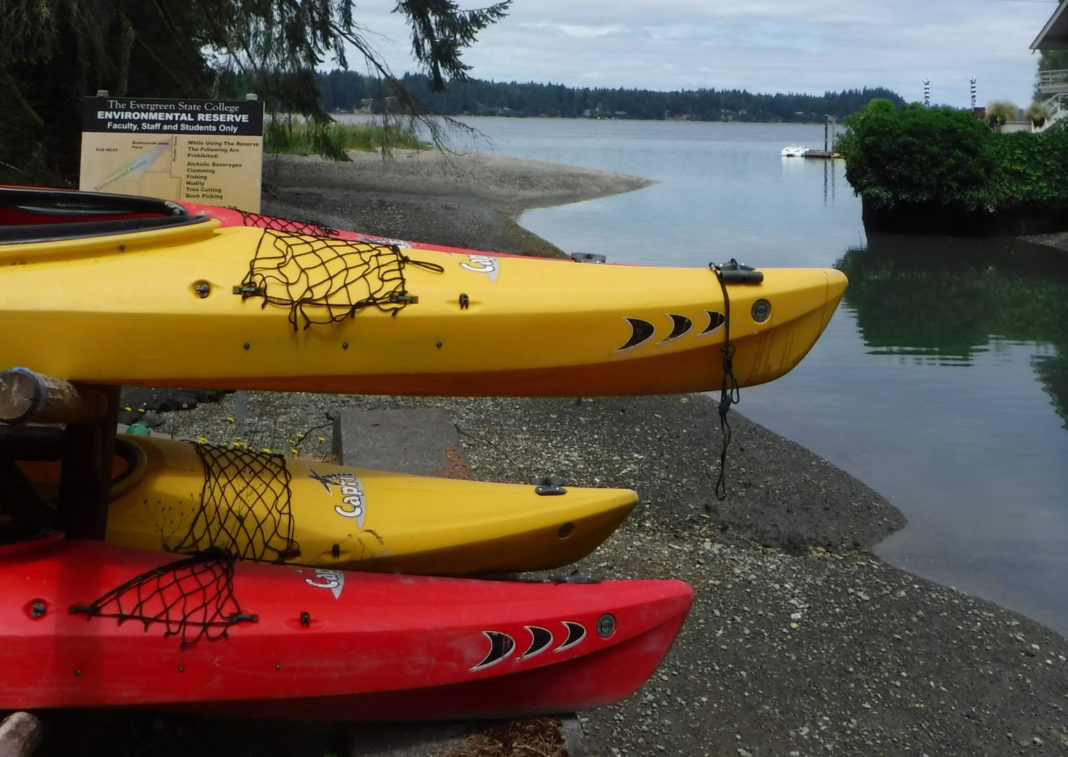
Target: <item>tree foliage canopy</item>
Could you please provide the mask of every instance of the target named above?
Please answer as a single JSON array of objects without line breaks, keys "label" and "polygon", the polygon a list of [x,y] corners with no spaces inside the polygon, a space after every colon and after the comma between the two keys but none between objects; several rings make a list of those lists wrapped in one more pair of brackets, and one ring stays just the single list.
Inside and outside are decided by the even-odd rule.
[{"label": "tree foliage canopy", "polygon": [[1064,49],[1045,49],[1039,51],[1038,71],[1068,69],[1068,50]]},{"label": "tree foliage canopy", "polygon": [[[901,105],[905,101],[887,89],[857,89],[813,95],[805,94],[762,94],[739,90],[704,89],[679,91],[658,91],[639,89],[575,88],[557,84],[502,82],[468,79],[440,91],[435,89],[433,80],[425,74],[403,76],[403,85],[424,107],[441,114],[621,118],[654,120],[669,119],[756,121],[765,122],[821,122],[827,114],[841,118],[864,107],[874,98],[886,98]],[[319,87],[323,94],[323,107],[330,111],[359,109],[363,100],[381,100],[383,88],[378,78],[351,71],[335,70],[318,74]]]},{"label": "tree foliage canopy", "polygon": [[[366,40],[366,29],[357,23],[353,0],[7,0],[0,7],[2,38],[0,54],[0,181],[69,183],[77,172],[82,97],[104,89],[117,96],[214,98],[241,96],[243,90],[256,92],[271,111],[299,112],[324,125],[329,120],[318,104],[314,68],[329,60],[345,68],[351,51],[363,57],[370,68],[393,85],[403,105],[415,105]],[[399,0],[394,8],[410,25],[412,51],[439,90],[447,80],[465,79],[468,68],[460,56],[482,29],[505,16],[511,0],[503,0],[477,10],[461,10],[454,0]]]},{"label": "tree foliage canopy", "polygon": [[844,120],[848,131],[838,140],[838,149],[846,158],[846,178],[858,194],[877,205],[892,205],[896,202],[946,202],[951,198],[970,207],[978,206],[993,164],[989,146],[991,130],[985,123],[966,112],[928,108],[915,104],[898,109],[886,100],[873,100],[868,107]]}]

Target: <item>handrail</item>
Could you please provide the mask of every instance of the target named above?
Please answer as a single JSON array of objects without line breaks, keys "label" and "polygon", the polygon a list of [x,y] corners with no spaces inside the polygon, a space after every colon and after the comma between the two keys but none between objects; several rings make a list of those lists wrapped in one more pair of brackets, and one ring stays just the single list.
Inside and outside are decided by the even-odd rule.
[{"label": "handrail", "polygon": [[1055,94],[1047,99],[1044,103],[1049,110],[1049,116],[1045,118],[1042,124],[1033,128],[1033,132],[1044,132],[1059,121],[1068,118],[1068,92]]},{"label": "handrail", "polygon": [[1051,112],[1052,120],[1057,120],[1066,116],[1068,116],[1068,103],[1065,102],[1066,98],[1062,95],[1051,98],[1048,102]]}]

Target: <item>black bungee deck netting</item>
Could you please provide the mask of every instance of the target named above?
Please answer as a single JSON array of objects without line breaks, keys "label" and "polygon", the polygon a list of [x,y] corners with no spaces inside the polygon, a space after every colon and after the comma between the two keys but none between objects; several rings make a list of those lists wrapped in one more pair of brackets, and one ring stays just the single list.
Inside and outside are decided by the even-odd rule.
[{"label": "black bungee deck netting", "polygon": [[240,622],[258,622],[258,616],[242,612],[233,590],[234,557],[222,550],[213,550],[155,568],[138,575],[86,605],[71,605],[70,614],[84,614],[89,618],[115,618],[120,624],[131,620],[141,622],[147,631],[155,624],[163,625],[166,636],[181,636],[181,646],[185,647],[205,637],[212,641],[225,637],[230,627]]},{"label": "black bungee deck netting", "polygon": [[324,224],[306,220],[302,221],[282,218],[239,210],[238,211],[245,226],[284,232],[292,234],[308,235],[322,237],[332,237],[338,234],[336,230]]},{"label": "black bungee deck netting", "polygon": [[279,563],[299,555],[300,548],[294,537],[295,526],[291,506],[291,475],[282,455],[201,443],[192,443],[203,463],[204,479],[198,510],[188,531],[179,543],[170,547],[173,551],[186,554],[199,553],[214,548],[222,549],[243,560]]},{"label": "black bungee deck netting", "polygon": [[394,315],[409,304],[417,303],[418,299],[407,291],[404,271],[407,266],[416,266],[439,273],[444,270],[440,265],[412,259],[402,254],[396,245],[329,238],[322,236],[288,233],[265,229],[247,274],[234,291],[244,299],[263,297],[263,307],[274,305],[289,308],[289,322],[295,331],[316,324],[328,324],[352,317],[363,308],[373,307]]}]

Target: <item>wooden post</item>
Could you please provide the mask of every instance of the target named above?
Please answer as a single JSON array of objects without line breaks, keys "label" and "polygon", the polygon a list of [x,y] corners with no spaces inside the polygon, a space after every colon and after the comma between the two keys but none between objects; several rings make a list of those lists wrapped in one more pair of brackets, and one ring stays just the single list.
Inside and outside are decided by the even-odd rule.
[{"label": "wooden post", "polygon": [[35,716],[26,712],[16,712],[4,719],[0,725],[0,757],[29,757],[40,743],[43,734],[40,722]]},{"label": "wooden post", "polygon": [[103,393],[90,387],[77,385],[23,368],[17,367],[0,372],[0,422],[11,424],[23,423],[31,420],[38,422],[84,423],[99,420],[108,410],[107,400]]},{"label": "wooden post", "polygon": [[[31,421],[67,424],[61,448],[62,466],[55,526],[75,538],[103,539],[105,535],[110,476],[121,387],[79,385],[22,368],[13,368],[0,372],[0,423],[19,424]],[[21,512],[28,519],[34,500],[29,489],[24,486],[13,463],[2,471],[8,484],[16,486],[18,498],[23,505]],[[32,435],[27,435],[27,454],[44,453],[46,449],[34,449],[30,443]],[[23,428],[15,431],[16,440]]]},{"label": "wooden post", "polygon": [[16,427],[0,425],[0,458],[16,460],[57,461],[61,458],[64,445],[64,429],[58,426],[40,426]]},{"label": "wooden post", "polygon": [[56,526],[70,537],[103,540],[105,536],[111,473],[111,463],[114,451],[120,390],[119,386],[99,386],[95,388],[106,400],[106,410],[99,419],[91,422],[68,425],[62,463]]},{"label": "wooden post", "polygon": [[14,520],[17,527],[27,537],[35,537],[50,530],[54,522],[55,508],[37,489],[14,460],[0,458],[0,487],[7,512]]}]

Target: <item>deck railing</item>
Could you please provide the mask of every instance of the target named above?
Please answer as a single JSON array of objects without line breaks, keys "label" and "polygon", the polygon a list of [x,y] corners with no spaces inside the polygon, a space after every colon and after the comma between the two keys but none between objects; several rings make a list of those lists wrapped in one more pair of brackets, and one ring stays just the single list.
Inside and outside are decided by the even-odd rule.
[{"label": "deck railing", "polygon": [[1048,103],[1051,109],[1051,116],[1044,125],[1046,129],[1054,123],[1068,118],[1068,94],[1061,94],[1052,98]]},{"label": "deck railing", "polygon": [[1068,69],[1058,69],[1054,70],[1039,70],[1038,88],[1041,93],[1052,94],[1068,92]]}]

